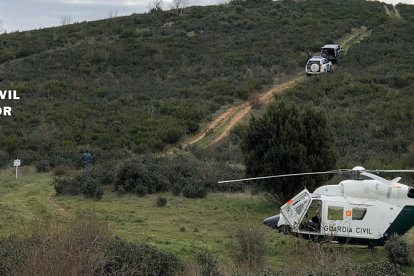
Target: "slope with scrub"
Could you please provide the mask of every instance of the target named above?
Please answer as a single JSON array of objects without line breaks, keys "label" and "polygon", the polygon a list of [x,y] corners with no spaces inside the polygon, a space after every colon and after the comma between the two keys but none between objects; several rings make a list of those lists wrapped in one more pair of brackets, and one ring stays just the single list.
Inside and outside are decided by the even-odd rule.
[{"label": "slope with scrub", "polygon": [[149,13],[27,32],[0,35],[0,87],[19,90],[21,101],[9,103],[13,108],[13,117],[2,121],[0,136],[1,155],[7,157],[11,154],[25,160],[25,165],[45,158],[53,165],[76,159],[80,149],[88,146],[95,150],[114,151],[106,155],[112,158],[116,153],[133,152],[138,153],[160,151],[167,145],[175,144],[185,135],[197,132],[202,121],[207,119],[218,109],[239,99],[246,99],[252,93],[272,84],[273,79],[293,74],[303,66],[308,50],[318,50],[321,44],[332,42],[355,27],[374,27],[388,20],[382,6],[377,3],[356,0],[348,1],[331,0],[327,1],[293,2],[289,1],[233,1],[229,4],[205,7],[188,7],[182,16],[172,11],[157,11]]},{"label": "slope with scrub", "polygon": [[[250,100],[233,106],[226,110],[211,122],[193,137],[189,138],[183,145],[183,147],[187,147],[187,145],[197,144],[205,147],[214,145],[220,142],[228,136],[232,128],[249,114],[251,113],[254,104],[262,105],[266,105],[273,100],[275,95],[281,93],[297,84],[305,79],[303,72],[299,72],[290,80],[278,85],[276,85],[265,91],[257,95],[257,97],[254,101]],[[342,48],[348,50],[351,46],[360,42],[366,37],[370,35],[371,30],[369,30],[365,27],[360,27],[362,28],[352,30],[350,34],[347,34],[337,40]]]},{"label": "slope with scrub", "polygon": [[[349,50],[335,74],[303,82],[280,96],[279,99],[292,100],[301,105],[312,104],[325,110],[335,130],[340,161],[343,166],[361,164],[371,168],[401,166],[414,166],[409,156],[413,154],[412,138],[414,134],[414,129],[412,123],[414,116],[414,97],[412,93],[414,80],[413,69],[414,60],[413,37],[406,34],[411,33],[414,27],[413,18],[403,16],[402,20],[393,21],[376,28],[372,32],[371,36]],[[404,16],[412,6],[399,5],[398,8]]]}]

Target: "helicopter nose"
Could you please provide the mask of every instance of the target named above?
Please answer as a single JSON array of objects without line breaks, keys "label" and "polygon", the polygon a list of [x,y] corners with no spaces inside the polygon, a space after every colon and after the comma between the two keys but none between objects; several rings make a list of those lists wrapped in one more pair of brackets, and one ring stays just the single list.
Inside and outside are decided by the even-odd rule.
[{"label": "helicopter nose", "polygon": [[265,219],[263,222],[263,224],[272,228],[277,229],[277,225],[280,218],[280,215],[276,215]]}]

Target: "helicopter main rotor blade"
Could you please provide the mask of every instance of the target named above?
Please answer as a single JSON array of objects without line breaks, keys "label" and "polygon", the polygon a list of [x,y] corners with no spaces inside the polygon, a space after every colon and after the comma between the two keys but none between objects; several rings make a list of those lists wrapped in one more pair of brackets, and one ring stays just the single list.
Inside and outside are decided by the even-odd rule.
[{"label": "helicopter main rotor blade", "polygon": [[378,170],[366,170],[367,172],[376,173],[382,172],[385,173],[414,173],[414,170],[380,170],[376,169]]},{"label": "helicopter main rotor blade", "polygon": [[392,183],[392,182],[383,178],[379,176],[366,171],[362,171],[361,173],[360,171],[360,174],[370,178],[378,181],[382,183],[387,185],[391,185]]},{"label": "helicopter main rotor blade", "polygon": [[216,182],[219,184],[225,183],[240,182],[247,181],[258,180],[274,178],[288,177],[295,176],[311,175],[328,174],[334,174],[342,172],[344,170],[332,170],[334,171],[316,172],[301,173],[293,174],[277,175],[269,176],[257,177],[240,179],[221,181]]},{"label": "helicopter main rotor blade", "polygon": [[[414,173],[414,170],[379,170],[381,169],[373,170],[366,170],[362,166],[358,166],[351,169],[340,169],[328,171],[320,172],[312,172],[302,173],[290,174],[278,175],[268,176],[256,177],[240,179],[221,181],[216,182],[219,184],[226,183],[239,182],[257,180],[286,177],[296,176],[311,175],[327,174],[346,173],[354,173],[364,175],[368,177],[379,181],[385,184],[391,184],[391,182],[377,175],[373,174],[374,173],[378,174],[379,173]],[[397,179],[399,180],[395,182],[397,182],[401,179]]]}]

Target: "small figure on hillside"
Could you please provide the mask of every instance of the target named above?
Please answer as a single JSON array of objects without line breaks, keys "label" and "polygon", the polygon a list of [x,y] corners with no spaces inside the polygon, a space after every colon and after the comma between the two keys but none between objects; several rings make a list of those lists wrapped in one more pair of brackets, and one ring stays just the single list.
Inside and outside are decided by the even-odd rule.
[{"label": "small figure on hillside", "polygon": [[90,152],[88,151],[90,150],[87,150],[82,154],[81,159],[82,164],[84,167],[85,173],[89,172],[88,171],[88,167],[89,163],[92,159],[92,156]]},{"label": "small figure on hillside", "polygon": [[311,51],[309,51],[307,55],[307,57],[306,62],[313,57],[313,55]]}]

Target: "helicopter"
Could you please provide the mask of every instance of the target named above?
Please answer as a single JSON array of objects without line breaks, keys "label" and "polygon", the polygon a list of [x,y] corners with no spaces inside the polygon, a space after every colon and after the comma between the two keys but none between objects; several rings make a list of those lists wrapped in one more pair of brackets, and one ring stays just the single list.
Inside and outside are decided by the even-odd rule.
[{"label": "helicopter", "polygon": [[[318,242],[329,241],[341,244],[349,244],[366,245],[370,248],[383,245],[394,234],[402,235],[409,231],[414,224],[414,188],[399,182],[401,177],[390,180],[380,177],[378,173],[401,173],[414,172],[414,170],[367,170],[360,166],[350,169],[343,169],[320,172],[313,172],[268,176],[222,181],[218,183],[225,183],[284,177],[325,174],[334,174],[351,172],[357,175],[356,179],[342,181],[335,185],[325,185],[318,188],[312,193],[305,189],[289,200],[280,208],[280,213],[265,219],[264,224],[283,233]],[[370,179],[361,179],[362,175]]]}]

